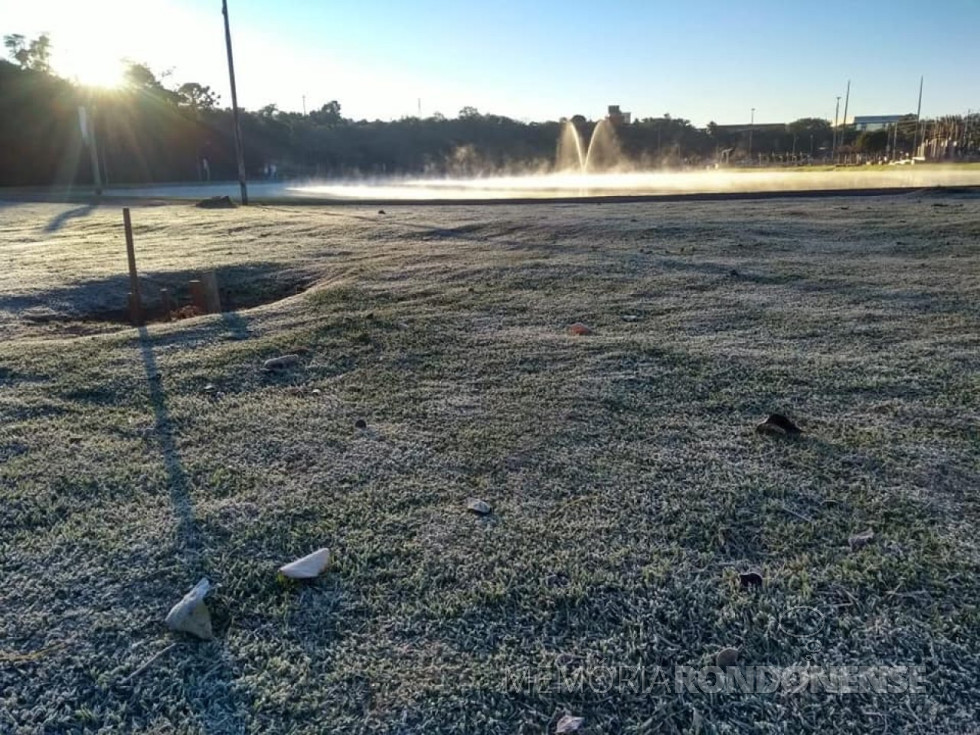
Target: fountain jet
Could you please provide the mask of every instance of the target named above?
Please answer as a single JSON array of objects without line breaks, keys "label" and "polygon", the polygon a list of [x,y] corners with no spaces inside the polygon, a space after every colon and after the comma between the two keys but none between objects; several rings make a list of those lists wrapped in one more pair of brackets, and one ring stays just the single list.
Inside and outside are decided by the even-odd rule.
[{"label": "fountain jet", "polygon": [[614,171],[623,167],[624,157],[616,135],[614,125],[607,119],[603,119],[594,128],[587,148],[583,145],[582,136],[573,122],[565,121],[558,142],[555,167],[557,171],[584,174]]}]

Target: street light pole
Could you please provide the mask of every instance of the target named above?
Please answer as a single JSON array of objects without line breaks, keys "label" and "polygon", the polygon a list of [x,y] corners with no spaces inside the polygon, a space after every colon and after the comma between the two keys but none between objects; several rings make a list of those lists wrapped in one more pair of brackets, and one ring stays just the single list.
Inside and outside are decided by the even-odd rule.
[{"label": "street light pole", "polygon": [[238,174],[241,192],[242,204],[247,205],[248,201],[244,155],[239,115],[231,38],[227,4],[227,0],[222,0],[222,11],[224,19],[226,46],[230,80],[237,164],[238,168]]},{"label": "street light pole", "polygon": [[753,134],[754,126],[754,117],[755,107],[751,108],[750,125],[749,131],[748,154],[750,166],[752,161]]}]

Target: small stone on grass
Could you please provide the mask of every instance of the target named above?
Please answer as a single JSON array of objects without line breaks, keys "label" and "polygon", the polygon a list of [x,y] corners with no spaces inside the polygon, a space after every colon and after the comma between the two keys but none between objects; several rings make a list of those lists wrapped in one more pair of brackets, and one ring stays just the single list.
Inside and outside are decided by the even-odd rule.
[{"label": "small stone on grass", "polygon": [[873,539],[875,534],[872,529],[868,529],[863,532],[849,537],[848,542],[851,551],[857,551],[868,545]]},{"label": "small stone on grass", "polygon": [[767,433],[772,435],[797,436],[802,433],[801,429],[787,417],[781,414],[773,413],[767,419],[756,426],[757,433]]},{"label": "small stone on grass", "polygon": [[559,735],[566,733],[571,733],[576,732],[581,728],[584,723],[584,718],[565,714],[557,723],[555,733]]},{"label": "small stone on grass", "polygon": [[298,354],[287,354],[277,357],[268,359],[263,364],[263,368],[270,371],[281,370],[291,367],[297,364],[300,359]]},{"label": "small stone on grass", "polygon": [[757,572],[752,571],[752,572],[739,573],[739,579],[740,583],[743,588],[761,587],[764,581],[762,575]]},{"label": "small stone on grass", "polygon": [[472,512],[478,515],[487,515],[491,513],[492,509],[490,505],[484,501],[479,499],[472,499],[467,502],[467,509]]},{"label": "small stone on grass", "polygon": [[206,578],[202,578],[169,612],[165,620],[167,627],[173,631],[189,633],[203,640],[210,640],[214,638],[209,609],[204,602],[204,598],[210,590],[210,583]]},{"label": "small stone on grass", "polygon": [[278,572],[289,579],[313,579],[320,575],[327,567],[330,561],[330,553],[328,549],[322,548],[314,552],[281,567]]},{"label": "small stone on grass", "polygon": [[593,334],[593,330],[581,322],[577,322],[572,324],[568,327],[568,331],[571,335],[578,336],[585,336]]},{"label": "small stone on grass", "polygon": [[721,668],[725,668],[735,666],[739,655],[739,649],[731,647],[726,647],[718,652],[715,657],[716,665]]}]

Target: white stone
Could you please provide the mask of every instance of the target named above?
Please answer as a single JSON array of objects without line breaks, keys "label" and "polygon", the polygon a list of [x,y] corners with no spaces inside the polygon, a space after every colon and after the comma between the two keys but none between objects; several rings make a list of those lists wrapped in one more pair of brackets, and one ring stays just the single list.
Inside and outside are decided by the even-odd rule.
[{"label": "white stone", "polygon": [[210,582],[204,577],[170,610],[165,621],[169,629],[180,632],[186,632],[204,640],[210,640],[214,638],[209,610],[204,602],[204,598],[211,588]]},{"label": "white stone", "polygon": [[330,561],[330,551],[324,547],[314,552],[281,567],[279,571],[283,576],[293,579],[313,579],[320,575],[327,567]]},{"label": "white stone", "polygon": [[492,509],[490,505],[484,501],[479,499],[472,499],[467,502],[467,509],[479,515],[487,515],[491,513]]},{"label": "white stone", "polygon": [[279,357],[267,359],[262,366],[267,370],[278,370],[290,367],[298,363],[300,358],[295,354],[287,354]]}]

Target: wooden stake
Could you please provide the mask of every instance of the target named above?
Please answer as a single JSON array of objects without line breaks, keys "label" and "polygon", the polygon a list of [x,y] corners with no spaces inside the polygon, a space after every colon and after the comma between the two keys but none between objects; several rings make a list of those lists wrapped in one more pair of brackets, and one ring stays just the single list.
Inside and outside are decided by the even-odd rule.
[{"label": "wooden stake", "polygon": [[190,280],[189,285],[190,295],[194,306],[200,313],[204,314],[208,313],[208,306],[207,299],[203,283],[199,280]]},{"label": "wooden stake", "polygon": [[137,326],[142,325],[143,321],[142,310],[136,264],[130,212],[130,208],[123,208],[123,215],[130,280],[130,315],[132,323]]},{"label": "wooden stake", "polygon": [[221,313],[221,307],[220,296],[216,272],[212,270],[204,273],[202,279],[205,291],[208,313]]},{"label": "wooden stake", "polygon": [[169,289],[165,288],[160,288],[160,295],[161,307],[164,313],[164,316],[167,321],[172,321],[172,316],[173,308],[171,299]]}]

